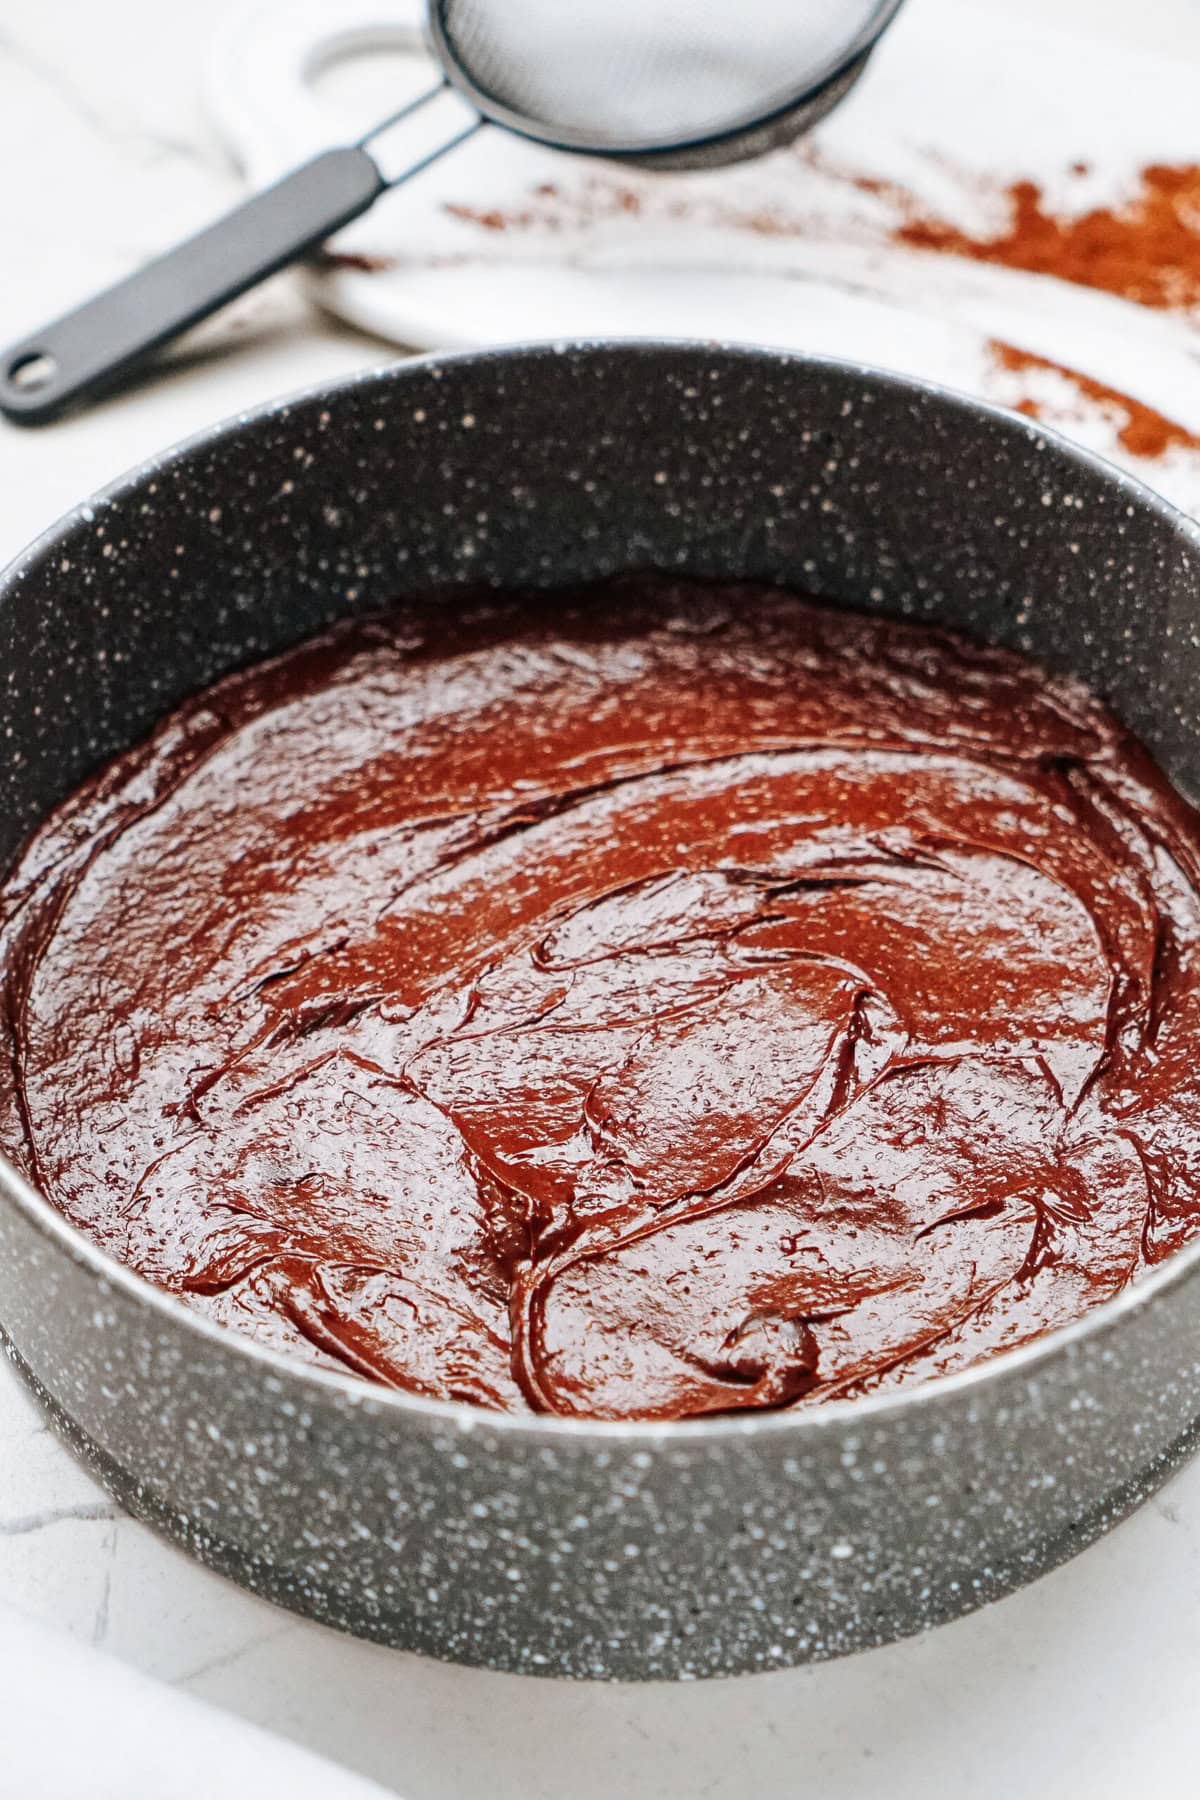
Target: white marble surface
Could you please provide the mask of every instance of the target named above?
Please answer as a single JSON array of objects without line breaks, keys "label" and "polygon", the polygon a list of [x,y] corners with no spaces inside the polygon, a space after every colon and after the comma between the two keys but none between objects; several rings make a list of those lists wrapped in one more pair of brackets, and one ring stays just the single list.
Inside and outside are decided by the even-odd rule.
[{"label": "white marble surface", "polygon": [[[1200,1750],[1200,1463],[1112,1536],[1030,1590],[925,1639],[822,1668],[697,1687],[633,1689],[539,1683],[434,1665],[340,1638],[241,1594],[122,1516],[62,1449],[0,1364],[0,1601],[99,1645],[138,1669],[297,1740],[415,1800],[532,1800],[620,1795],[770,1800],[806,1790],[839,1798],[953,1796],[1191,1794]],[[237,186],[199,117],[197,73],[213,10],[198,0],[0,0],[0,341],[8,340],[218,208]],[[151,449],[268,395],[385,358],[390,352],[309,313],[286,278],[207,333],[170,375],[39,436],[0,429],[0,559],[70,504]],[[1200,0],[1009,0],[1024,10],[1200,59]],[[13,1675],[0,1640],[0,1745]],[[223,1768],[221,1790],[242,1793],[238,1768]],[[0,1797],[17,1794],[0,1748]]]}]

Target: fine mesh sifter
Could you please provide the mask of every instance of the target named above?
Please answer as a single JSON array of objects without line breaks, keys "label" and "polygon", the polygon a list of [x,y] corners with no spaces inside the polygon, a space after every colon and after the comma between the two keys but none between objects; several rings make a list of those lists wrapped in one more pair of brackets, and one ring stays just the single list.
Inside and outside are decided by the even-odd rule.
[{"label": "fine mesh sifter", "polygon": [[[444,74],[434,87],[348,146],[322,152],[212,226],[0,355],[0,413],[19,423],[42,423],[109,386],[132,364],[307,252],[369,209],[382,192],[403,182],[490,123],[554,148],[678,169],[710,167],[763,153],[800,135],[833,107],[852,86],[900,0],[592,0],[428,0],[427,33]],[[417,114],[424,124],[415,150],[412,132]]]}]

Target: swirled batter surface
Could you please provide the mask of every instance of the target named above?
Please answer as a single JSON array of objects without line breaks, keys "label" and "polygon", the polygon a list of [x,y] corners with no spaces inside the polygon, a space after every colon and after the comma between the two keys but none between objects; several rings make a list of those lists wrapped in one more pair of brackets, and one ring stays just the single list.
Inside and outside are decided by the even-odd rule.
[{"label": "swirled batter surface", "polygon": [[341,628],[194,698],[51,817],[7,881],[2,954],[10,1071],[0,1123],[9,1150],[57,1206],[108,1250],[206,1315],[307,1358],[415,1392],[515,1411],[652,1419],[813,1403],[950,1371],[1028,1339],[1110,1297],[1200,1225],[1199,819],[1096,698],[1020,659],[932,629],[826,609],[784,593],[631,577],[584,592],[432,602]]}]

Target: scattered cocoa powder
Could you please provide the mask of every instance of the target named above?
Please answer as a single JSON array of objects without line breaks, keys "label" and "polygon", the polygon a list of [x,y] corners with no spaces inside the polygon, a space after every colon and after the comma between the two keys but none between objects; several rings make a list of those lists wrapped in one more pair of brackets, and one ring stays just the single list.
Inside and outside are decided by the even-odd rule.
[{"label": "scattered cocoa powder", "polygon": [[[1148,460],[1157,460],[1176,447],[1200,452],[1200,437],[1134,397],[1106,385],[1076,370],[994,339],[988,346],[999,367],[1010,373],[1050,372],[1067,380],[1082,397],[1102,407],[1115,421],[1124,418],[1117,431],[1118,442],[1131,455]],[[1029,395],[1015,405],[1015,410],[1035,419],[1042,419],[1045,408]]]},{"label": "scattered cocoa powder", "polygon": [[367,273],[385,273],[397,267],[395,258],[385,255],[360,252],[326,250],[319,253],[319,261],[322,268]]},{"label": "scattered cocoa powder", "polygon": [[[908,215],[891,233],[895,241],[914,248],[941,252],[1037,273],[1110,293],[1145,306],[1165,310],[1188,310],[1200,306],[1200,165],[1171,166],[1153,163],[1140,171],[1137,190],[1123,204],[1094,209],[1077,216],[1058,215],[1048,207],[1041,186],[1030,180],[1015,181],[1004,190],[1011,210],[1008,225],[993,235],[975,235],[941,219],[919,212],[909,196]],[[1075,164],[1074,172],[1081,173],[1087,165]]]},{"label": "scattered cocoa powder", "polygon": [[[888,234],[896,244],[1055,277],[1059,280],[1104,291],[1160,311],[1200,309],[1200,165],[1151,164],[1139,171],[1127,200],[1074,215],[1053,209],[1038,182],[1017,180],[998,190],[1010,214],[1002,229],[975,233],[926,210],[908,188],[887,178],[834,165],[812,144],[805,144],[797,154],[813,170],[890,204],[897,217]],[[592,177],[579,192],[566,194],[552,183],[539,184],[526,204],[509,210],[448,206],[451,215],[492,232],[537,228],[555,230],[645,211],[644,196],[632,186]],[[784,212],[716,209],[724,225],[772,236],[827,235],[827,222]],[[695,206],[676,200],[666,209],[673,218],[713,222],[712,201]],[[1078,179],[1090,173],[1089,163],[1072,162],[1069,172]]]},{"label": "scattered cocoa powder", "polygon": [[530,210],[507,213],[499,209],[477,209],[460,203],[446,203],[444,209],[449,215],[466,223],[473,224],[487,231],[497,232],[521,228],[536,223],[536,215]]},{"label": "scattered cocoa powder", "polygon": [[506,210],[495,208],[479,209],[462,203],[444,202],[444,211],[452,217],[494,233],[535,229],[558,231],[570,225],[591,225],[619,216],[638,216],[644,211],[643,196],[634,188],[611,179],[592,176],[575,191],[565,193],[556,184],[545,182],[531,188],[529,202]]}]

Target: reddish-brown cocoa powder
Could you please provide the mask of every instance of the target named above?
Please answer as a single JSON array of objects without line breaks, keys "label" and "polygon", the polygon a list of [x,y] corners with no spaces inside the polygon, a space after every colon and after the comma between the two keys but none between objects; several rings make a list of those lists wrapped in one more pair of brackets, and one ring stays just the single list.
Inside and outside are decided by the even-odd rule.
[{"label": "reddish-brown cocoa powder", "polygon": [[[989,347],[998,366],[1008,372],[1020,374],[1042,371],[1052,372],[1068,381],[1084,399],[1101,406],[1117,419],[1124,418],[1117,431],[1118,443],[1132,456],[1155,461],[1177,448],[1200,452],[1200,437],[1155,409],[1127,394],[1067,366],[1031,353],[1005,342],[994,340]],[[1044,409],[1035,398],[1028,396],[1015,404],[1015,410],[1035,419],[1042,417]]]},{"label": "reddish-brown cocoa powder", "polygon": [[[1107,292],[1148,307],[1163,310],[1189,310],[1200,305],[1200,165],[1171,166],[1153,163],[1139,172],[1136,188],[1122,204],[1095,208],[1075,216],[1058,213],[1048,205],[1042,188],[1032,180],[1015,181],[1004,190],[1011,214],[1003,229],[990,233],[974,234],[921,210],[909,195],[906,218],[892,232],[894,240],[905,245],[1041,274]],[[1086,164],[1075,164],[1074,173],[1086,172]]]}]

